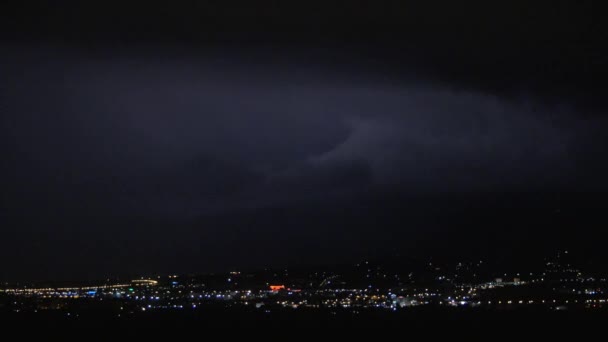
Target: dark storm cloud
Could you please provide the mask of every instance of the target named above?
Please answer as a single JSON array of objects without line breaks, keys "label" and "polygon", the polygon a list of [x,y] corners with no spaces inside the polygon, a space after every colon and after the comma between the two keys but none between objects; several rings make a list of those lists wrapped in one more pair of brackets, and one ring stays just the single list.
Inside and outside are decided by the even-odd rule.
[{"label": "dark storm cloud", "polygon": [[608,76],[605,54],[606,21],[593,3],[479,3],[416,1],[325,3],[319,6],[241,4],[197,1],[159,6],[130,3],[53,1],[40,6],[30,3],[1,2],[0,7],[0,278],[72,279],[87,275],[94,278],[124,272],[139,276],[147,272],[193,272],[346,261],[395,250],[413,256],[474,254],[475,258],[493,253],[516,258],[513,248],[554,251],[577,241],[579,247],[604,253],[603,239],[594,237],[606,228],[607,150],[605,86],[599,82]]},{"label": "dark storm cloud", "polygon": [[[356,91],[350,95],[361,103],[358,115],[352,116],[350,121],[351,133],[348,139],[332,150],[315,158],[319,161],[362,159],[371,163],[376,180],[381,183],[390,183],[434,191],[449,190],[468,191],[486,187],[507,187],[512,185],[533,186],[548,182],[550,186],[563,185],[574,180],[570,173],[575,168],[573,154],[578,138],[590,130],[591,123],[576,119],[572,114],[558,106],[541,106],[534,109],[535,104],[525,99],[510,101],[487,93],[449,90],[439,86],[418,89],[414,86],[390,89],[378,93],[369,89]],[[374,103],[366,108],[362,106],[366,103]]]},{"label": "dark storm cloud", "polygon": [[580,152],[589,153],[584,145],[596,138],[602,118],[585,119],[566,103],[542,104],[529,96],[505,98],[484,91],[456,91],[437,80],[406,79],[398,84],[386,82],[368,69],[356,77],[329,71],[320,63],[270,63],[248,58],[245,50],[240,57],[218,53],[186,58],[177,56],[153,58],[135,53],[97,56],[67,49],[21,49],[13,47],[5,58],[14,60],[2,71],[9,87],[4,87],[3,137],[13,159],[5,168],[4,180],[15,193],[31,192],[72,197],[69,201],[93,194],[101,207],[121,211],[200,215],[214,211],[270,205],[284,202],[325,198],[329,194],[353,195],[375,186],[393,186],[412,192],[472,191],[538,187],[558,188],[605,187],[604,179],[579,180],[587,172],[593,174],[595,164],[581,163]]},{"label": "dark storm cloud", "polygon": [[[348,261],[380,246],[412,248],[427,235],[447,235],[445,244],[419,244],[443,246],[456,237],[475,240],[499,230],[542,237],[564,221],[560,218],[547,221],[545,206],[554,214],[555,194],[564,191],[606,191],[605,117],[581,105],[578,97],[548,101],[529,91],[497,92],[480,80],[468,87],[449,77],[427,76],[414,63],[394,69],[351,59],[343,66],[331,51],[303,54],[298,50],[268,53],[244,49],[201,49],[145,47],[92,50],[47,46],[4,46],[0,59],[1,163],[0,167],[2,238],[0,245],[2,261],[16,255],[22,262],[6,265],[6,274],[32,278],[70,278],[73,274],[129,272],[197,271],[272,264],[280,254],[284,263],[331,259]],[[541,206],[533,229],[516,221],[529,213],[527,205],[538,197],[551,199]],[[515,200],[499,198],[505,192],[532,194]],[[90,262],[90,269],[80,271],[74,255]],[[495,226],[488,217],[514,217]]]}]

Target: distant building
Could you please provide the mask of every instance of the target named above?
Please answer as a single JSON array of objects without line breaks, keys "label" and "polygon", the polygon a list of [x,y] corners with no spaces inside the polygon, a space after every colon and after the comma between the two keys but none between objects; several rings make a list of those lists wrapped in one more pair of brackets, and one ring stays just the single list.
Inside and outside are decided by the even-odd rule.
[{"label": "distant building", "polygon": [[271,285],[269,286],[271,291],[276,292],[280,291],[281,290],[285,290],[285,286],[283,285]]},{"label": "distant building", "polygon": [[131,281],[131,283],[134,285],[140,285],[144,286],[149,285],[153,286],[158,285],[158,281],[149,279],[136,279]]}]

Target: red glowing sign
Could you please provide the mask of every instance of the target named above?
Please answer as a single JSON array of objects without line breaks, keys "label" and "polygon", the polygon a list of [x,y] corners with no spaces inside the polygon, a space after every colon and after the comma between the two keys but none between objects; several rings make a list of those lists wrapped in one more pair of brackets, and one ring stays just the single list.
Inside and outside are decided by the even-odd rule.
[{"label": "red glowing sign", "polygon": [[270,285],[270,287],[271,291],[278,292],[280,290],[284,290],[285,288],[285,286],[283,285]]}]

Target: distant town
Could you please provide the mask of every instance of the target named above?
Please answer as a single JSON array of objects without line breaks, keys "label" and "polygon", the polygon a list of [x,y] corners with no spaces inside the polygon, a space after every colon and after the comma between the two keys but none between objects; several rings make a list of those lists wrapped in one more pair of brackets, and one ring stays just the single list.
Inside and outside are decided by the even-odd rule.
[{"label": "distant town", "polygon": [[[451,265],[437,265],[431,262],[421,265],[412,265],[400,272],[395,271],[405,265],[384,265],[370,261],[364,261],[338,270],[310,271],[268,270],[247,273],[236,271],[223,274],[189,275],[172,275],[145,277],[119,282],[107,281],[101,284],[90,284],[75,286],[20,286],[4,283],[0,289],[0,312],[13,315],[51,312],[69,317],[78,317],[96,310],[119,318],[165,311],[196,311],[208,308],[242,309],[267,314],[289,310],[344,312],[354,315],[370,311],[399,312],[425,307],[436,309],[459,308],[463,310],[481,310],[504,311],[531,308],[553,311],[584,310],[605,311],[608,307],[608,283],[605,275],[587,273],[571,263],[568,251],[562,251],[538,263],[538,271],[512,274],[495,272],[482,260]],[[499,275],[490,277],[491,272]]]}]

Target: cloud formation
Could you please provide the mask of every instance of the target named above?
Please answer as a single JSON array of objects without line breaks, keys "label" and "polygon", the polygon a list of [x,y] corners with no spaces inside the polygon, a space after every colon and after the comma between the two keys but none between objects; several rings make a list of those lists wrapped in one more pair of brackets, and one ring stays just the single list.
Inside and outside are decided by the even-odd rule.
[{"label": "cloud formation", "polygon": [[582,187],[590,185],[580,180],[581,169],[594,174],[593,165],[581,164],[580,155],[593,139],[598,139],[596,129],[602,118],[584,118],[564,104],[543,104],[531,97],[508,98],[487,92],[468,90],[458,91],[436,80],[406,79],[397,84],[377,81],[381,78],[365,70],[349,77],[314,64],[296,65],[204,56],[198,58],[144,58],[136,55],[95,57],[62,50],[44,55],[16,50],[12,54],[23,58],[17,70],[4,70],[13,86],[5,88],[3,135],[14,162],[5,168],[4,182],[16,182],[13,191],[42,192],[77,198],[95,194],[117,210],[151,211],[194,215],[246,207],[265,206],[292,201],[326,198],[327,194],[352,196],[376,186],[390,186],[417,193],[465,192],[503,189]]}]

